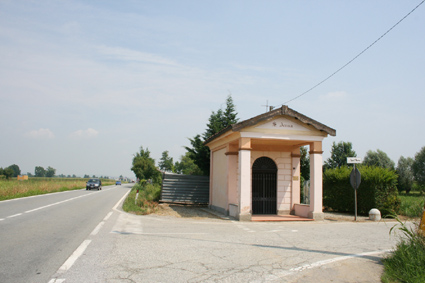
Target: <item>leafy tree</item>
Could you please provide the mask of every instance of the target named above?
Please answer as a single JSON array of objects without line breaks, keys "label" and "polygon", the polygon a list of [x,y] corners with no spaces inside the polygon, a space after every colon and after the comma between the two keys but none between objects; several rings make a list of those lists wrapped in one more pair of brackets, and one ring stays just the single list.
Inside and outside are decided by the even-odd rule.
[{"label": "leafy tree", "polygon": [[310,161],[308,152],[306,146],[305,148],[304,146],[300,148],[301,157],[300,158],[300,163],[301,167],[300,172],[301,170],[301,175],[304,179],[305,181],[310,180]]},{"label": "leafy tree", "polygon": [[39,166],[36,166],[35,169],[35,177],[45,177],[46,171],[43,167]]},{"label": "leafy tree", "polygon": [[386,153],[378,149],[377,150],[376,152],[370,150],[367,152],[365,157],[363,161],[363,164],[367,166],[372,166],[386,168],[392,170],[396,169],[395,168],[395,162],[391,160]]},{"label": "leafy tree", "polygon": [[422,193],[425,189],[425,147],[422,147],[420,151],[416,153],[413,164],[412,163],[413,174],[415,179],[417,183],[421,188]]},{"label": "leafy tree", "polygon": [[56,173],[56,169],[52,168],[53,167],[48,166],[45,174],[46,177],[54,177],[55,173]]},{"label": "leafy tree", "polygon": [[169,152],[168,151],[164,151],[162,154],[162,156],[158,165],[159,165],[160,170],[170,172],[174,172],[174,169],[173,158],[169,156]]},{"label": "leafy tree", "polygon": [[154,159],[150,157],[150,153],[148,149],[144,150],[142,146],[139,152],[134,155],[133,161],[133,165],[131,169],[139,180],[146,180],[151,179],[156,183],[160,182],[161,175],[157,168],[155,166],[155,161]]},{"label": "leafy tree", "polygon": [[224,118],[223,125],[223,129],[233,124],[237,123],[239,119],[237,117],[238,113],[236,111],[235,106],[232,98],[229,94],[226,100],[226,109],[225,109],[223,114]]},{"label": "leafy tree", "polygon": [[342,141],[337,144],[334,141],[333,143],[331,151],[331,157],[326,160],[324,166],[325,169],[334,168],[339,168],[343,166],[347,165],[347,157],[356,157],[357,155],[355,151],[353,150],[351,142],[342,142]]},{"label": "leafy tree", "polygon": [[204,145],[204,141],[201,139],[200,135],[196,135],[193,139],[189,139],[192,145],[192,147],[193,148],[185,147],[189,154],[189,158],[191,158],[201,171],[203,176],[204,175],[209,175],[210,165],[210,151],[208,147]]},{"label": "leafy tree", "polygon": [[9,168],[13,170],[13,174],[12,177],[16,177],[21,174],[21,171],[18,165],[14,164],[12,165],[11,165],[8,167],[6,168]]},{"label": "leafy tree", "polygon": [[73,173],[72,178],[76,178],[78,177],[74,174]]},{"label": "leafy tree", "polygon": [[222,109],[219,109],[216,114],[214,111],[213,111],[209,118],[206,131],[203,136],[205,140],[224,129],[225,127],[225,118]]},{"label": "leafy tree", "polygon": [[89,178],[91,177],[87,174],[85,174],[83,178]]},{"label": "leafy tree", "polygon": [[32,177],[34,175],[32,173],[28,172],[27,173],[28,177]]},{"label": "leafy tree", "polygon": [[5,177],[0,177],[0,179],[3,178],[9,179],[13,176],[14,172],[12,168],[6,167],[8,168],[0,168],[0,176],[4,176]]},{"label": "leafy tree", "polygon": [[202,172],[199,167],[195,164],[193,159],[190,158],[190,153],[186,151],[186,154],[180,158],[180,162],[178,161],[174,164],[175,172],[179,174],[192,175],[202,175]]},{"label": "leafy tree", "polygon": [[213,111],[209,118],[206,130],[201,139],[200,133],[191,139],[189,138],[192,147],[184,147],[190,154],[189,156],[199,168],[202,172],[203,175],[209,175],[210,167],[210,151],[208,147],[203,144],[207,139],[216,134],[227,127],[238,122],[237,114],[231,95],[229,95],[226,100],[226,107],[224,111],[221,108],[216,112]]},{"label": "leafy tree", "polygon": [[396,172],[398,175],[398,188],[399,192],[405,190],[407,194],[411,191],[414,179],[413,172],[412,168],[414,161],[411,157],[405,158],[401,156],[398,161]]}]

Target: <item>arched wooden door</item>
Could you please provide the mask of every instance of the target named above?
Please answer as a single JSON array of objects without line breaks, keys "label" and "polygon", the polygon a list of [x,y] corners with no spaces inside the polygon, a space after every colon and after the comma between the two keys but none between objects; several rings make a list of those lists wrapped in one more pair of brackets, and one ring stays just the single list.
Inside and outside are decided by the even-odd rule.
[{"label": "arched wooden door", "polygon": [[252,210],[253,214],[277,214],[277,167],[274,161],[267,157],[259,157],[254,163],[252,169]]}]

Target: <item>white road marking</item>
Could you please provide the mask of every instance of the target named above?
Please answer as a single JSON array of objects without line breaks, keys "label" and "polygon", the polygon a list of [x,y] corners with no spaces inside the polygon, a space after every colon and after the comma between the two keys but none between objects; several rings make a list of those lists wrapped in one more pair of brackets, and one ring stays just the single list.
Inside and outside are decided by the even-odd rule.
[{"label": "white road marking", "polygon": [[103,221],[99,223],[96,227],[91,233],[90,235],[93,236],[95,236],[103,226],[105,223],[104,221]]},{"label": "white road marking", "polygon": [[103,226],[105,223],[105,221],[107,221],[113,213],[112,211],[110,212],[104,217],[103,221],[101,221],[91,233],[90,235],[93,236],[97,235],[97,234]]},{"label": "white road marking", "polygon": [[47,283],[60,283],[65,282],[66,279],[52,279]]},{"label": "white road marking", "polygon": [[38,197],[42,197],[47,196],[52,194],[67,193],[82,190],[86,190],[84,189],[78,189],[76,190],[72,190],[59,192],[55,192],[46,194],[36,195],[25,197],[23,197],[11,199],[1,201],[1,202],[5,202],[18,201],[24,199],[34,198]]},{"label": "white road marking", "polygon": [[314,263],[308,264],[298,267],[292,268],[287,271],[282,272],[281,274],[277,275],[278,278],[280,278],[295,274],[295,273],[304,271],[305,270],[319,267],[336,262],[348,259],[380,254],[381,254],[393,251],[391,250],[381,250],[379,251],[367,252],[338,257],[333,258],[326,260],[319,261]]},{"label": "white road marking", "polygon": [[113,213],[112,211],[110,212],[105,216],[104,221],[107,221]]},{"label": "white road marking", "polygon": [[[73,253],[58,270],[56,273],[57,275],[66,273],[73,265],[84,252],[85,251],[92,240],[86,239],[80,245]],[[112,216],[113,212],[114,211],[110,211],[104,218],[95,228],[91,233],[90,236],[93,236],[97,234],[103,226],[108,219]],[[66,281],[66,279],[62,278],[53,278],[47,283],[61,283]],[[122,197],[116,204],[113,208],[115,210],[120,211],[117,208],[121,201],[128,195],[130,191]]]},{"label": "white road marking", "polygon": [[94,192],[87,194],[78,196],[73,198],[68,199],[58,202],[47,205],[30,210],[26,211],[24,213],[20,213],[13,215],[5,217],[7,218],[11,218],[19,216],[24,214],[30,213],[47,208],[53,206],[64,203],[70,201],[80,198],[88,196],[94,193]]},{"label": "white road marking", "polygon": [[131,191],[130,189],[115,205],[113,208],[113,210],[119,211],[120,212],[117,208],[120,203],[124,200]]},{"label": "white road marking", "polygon": [[84,252],[88,246],[91,242],[91,240],[86,240],[82,242],[82,243],[73,253],[58,270],[57,274],[58,273],[64,273],[69,270],[76,261]]},{"label": "white road marking", "polygon": [[22,215],[22,213],[20,213],[6,217],[7,218],[11,218],[16,217]]}]

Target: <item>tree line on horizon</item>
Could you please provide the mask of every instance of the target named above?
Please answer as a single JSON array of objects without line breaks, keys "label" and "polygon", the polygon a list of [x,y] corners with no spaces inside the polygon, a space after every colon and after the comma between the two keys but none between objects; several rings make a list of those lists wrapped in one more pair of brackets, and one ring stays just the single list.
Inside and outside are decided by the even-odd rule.
[{"label": "tree line on horizon", "polygon": [[[20,175],[21,175],[21,170],[19,166],[15,164],[14,164],[4,168],[0,168],[0,179],[8,179],[16,177]],[[57,170],[49,166],[45,169],[41,166],[36,166],[33,174],[29,172],[28,171],[26,175],[30,177],[54,177]]]},{"label": "tree line on horizon", "polygon": [[[44,167],[40,166],[36,166],[33,175],[31,172],[27,172],[27,177],[44,177],[51,178],[55,177],[64,178],[81,178],[74,174],[70,175],[60,174],[56,176],[56,169],[50,166],[45,169]],[[0,168],[0,179],[8,179],[15,178],[21,174],[21,170],[19,166],[15,164],[9,166],[4,168]],[[91,175],[85,174],[83,178],[90,178],[111,179],[107,176],[102,176],[98,177],[95,175]],[[121,174],[119,178],[121,180],[125,179]]]}]

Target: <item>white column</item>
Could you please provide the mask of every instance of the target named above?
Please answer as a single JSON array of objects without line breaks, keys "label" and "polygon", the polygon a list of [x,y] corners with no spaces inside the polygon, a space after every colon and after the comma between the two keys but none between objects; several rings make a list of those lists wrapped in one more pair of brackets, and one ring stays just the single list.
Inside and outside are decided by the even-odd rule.
[{"label": "white column", "polygon": [[292,154],[292,165],[291,169],[292,173],[292,195],[291,200],[292,198],[291,207],[291,214],[295,214],[295,204],[300,204],[300,182],[301,184],[300,175],[300,158],[299,147],[298,149],[293,151]]},{"label": "white column", "polygon": [[239,166],[238,170],[239,175],[238,186],[238,195],[239,201],[238,208],[239,212],[238,219],[241,221],[250,221],[252,213],[252,197],[251,164],[251,156],[250,139],[241,138],[239,152]]},{"label": "white column", "polygon": [[324,217],[322,209],[323,203],[322,166],[322,152],[317,152],[311,151],[310,154],[310,209],[309,218],[317,220],[323,220]]},{"label": "white column", "polygon": [[238,218],[239,213],[238,206],[239,199],[238,198],[239,193],[238,192],[238,153],[237,148],[234,152],[230,152],[230,151],[226,153],[227,157],[227,187],[228,209],[228,213],[230,217]]}]

